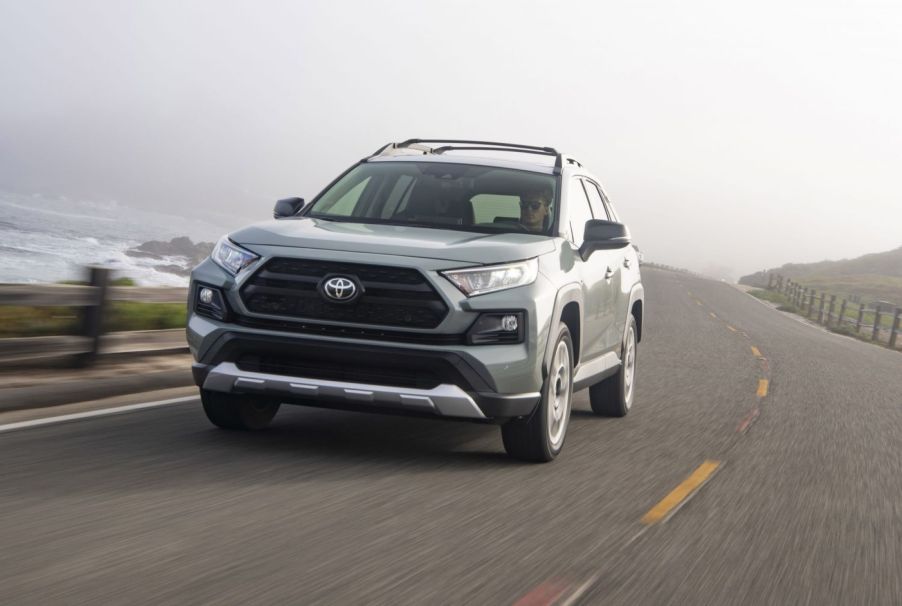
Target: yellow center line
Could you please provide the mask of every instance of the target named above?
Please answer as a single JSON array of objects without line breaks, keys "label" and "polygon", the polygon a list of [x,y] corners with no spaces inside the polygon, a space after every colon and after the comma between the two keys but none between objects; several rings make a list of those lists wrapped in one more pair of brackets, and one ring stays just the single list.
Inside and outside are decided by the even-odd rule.
[{"label": "yellow center line", "polygon": [[754,356],[758,358],[762,358],[763,356],[758,348],[754,346],[751,346],[751,349]]},{"label": "yellow center line", "polygon": [[717,319],[717,315],[713,312],[709,312],[709,314],[712,318]]},{"label": "yellow center line", "polygon": [[683,503],[708,480],[720,465],[720,461],[706,460],[687,478],[642,517],[641,522],[646,525],[654,524],[664,519]]},{"label": "yellow center line", "polygon": [[699,300],[697,300],[695,301],[697,305],[701,306],[704,304]]},{"label": "yellow center line", "polygon": [[768,392],[769,382],[767,379],[759,379],[759,382],[757,391],[757,395],[760,399],[766,397]]},{"label": "yellow center line", "polygon": [[730,331],[735,332],[737,332],[737,329],[730,325],[727,325],[727,327]]}]

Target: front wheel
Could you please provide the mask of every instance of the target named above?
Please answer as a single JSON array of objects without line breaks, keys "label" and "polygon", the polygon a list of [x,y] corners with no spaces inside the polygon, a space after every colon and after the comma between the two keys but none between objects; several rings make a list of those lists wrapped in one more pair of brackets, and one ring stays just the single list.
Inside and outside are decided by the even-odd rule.
[{"label": "front wheel", "polygon": [[590,387],[589,393],[591,409],[598,415],[614,417],[624,417],[629,411],[633,402],[636,365],[637,341],[637,328],[634,315],[630,314],[627,332],[622,345],[620,370],[615,374]]},{"label": "front wheel", "polygon": [[566,326],[561,326],[558,332],[548,376],[543,386],[540,404],[528,419],[512,420],[501,427],[503,443],[508,454],[517,459],[536,462],[547,462],[552,460],[561,452],[569,422],[571,409],[573,384],[573,352],[571,336]]},{"label": "front wheel", "polygon": [[200,393],[204,411],[211,423],[223,429],[238,430],[255,430],[262,429],[268,426],[280,407],[280,401],[271,399],[237,394],[231,394],[201,389]]}]

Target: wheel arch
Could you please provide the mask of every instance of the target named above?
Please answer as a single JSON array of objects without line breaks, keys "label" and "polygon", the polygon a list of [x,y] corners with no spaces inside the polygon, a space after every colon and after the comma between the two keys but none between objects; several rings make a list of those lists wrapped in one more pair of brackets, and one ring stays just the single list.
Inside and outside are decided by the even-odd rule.
[{"label": "wheel arch", "polygon": [[554,344],[554,338],[561,324],[567,325],[573,346],[574,369],[579,362],[581,351],[583,325],[582,321],[583,295],[579,284],[574,283],[563,286],[558,292],[552,315],[553,320],[550,327],[549,334],[546,344],[542,368],[543,378],[547,376],[553,353]]},{"label": "wheel arch", "polygon": [[[643,333],[644,315],[644,287],[640,284],[636,284],[631,290],[628,308],[628,313],[635,318],[637,329],[636,339],[637,343],[641,341]],[[626,322],[623,337],[624,342],[626,338],[626,331],[628,330],[629,322]]]}]

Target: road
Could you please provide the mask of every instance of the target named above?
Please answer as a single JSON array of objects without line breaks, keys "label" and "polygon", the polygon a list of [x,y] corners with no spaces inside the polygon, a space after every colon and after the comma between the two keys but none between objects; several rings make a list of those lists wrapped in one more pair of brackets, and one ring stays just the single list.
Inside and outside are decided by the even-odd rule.
[{"label": "road", "polygon": [[[634,410],[624,419],[595,418],[589,411],[586,391],[578,394],[564,453],[550,465],[521,464],[504,456],[497,427],[284,407],[271,429],[254,435],[213,430],[194,401],[116,415],[0,433],[0,604],[518,604],[902,604],[902,355],[829,333],[774,310],[729,285],[665,271],[645,271],[648,305]],[[707,461],[707,481],[677,507],[667,509],[666,497]]]}]

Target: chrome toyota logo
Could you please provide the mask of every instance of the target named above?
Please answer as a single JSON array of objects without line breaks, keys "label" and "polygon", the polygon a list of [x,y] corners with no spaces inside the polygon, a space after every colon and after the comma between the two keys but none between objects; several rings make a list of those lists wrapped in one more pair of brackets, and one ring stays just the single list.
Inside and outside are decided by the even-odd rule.
[{"label": "chrome toyota logo", "polygon": [[330,278],[323,283],[322,290],[326,297],[338,302],[347,302],[354,298],[358,292],[358,288],[354,281],[348,278],[339,276]]}]

